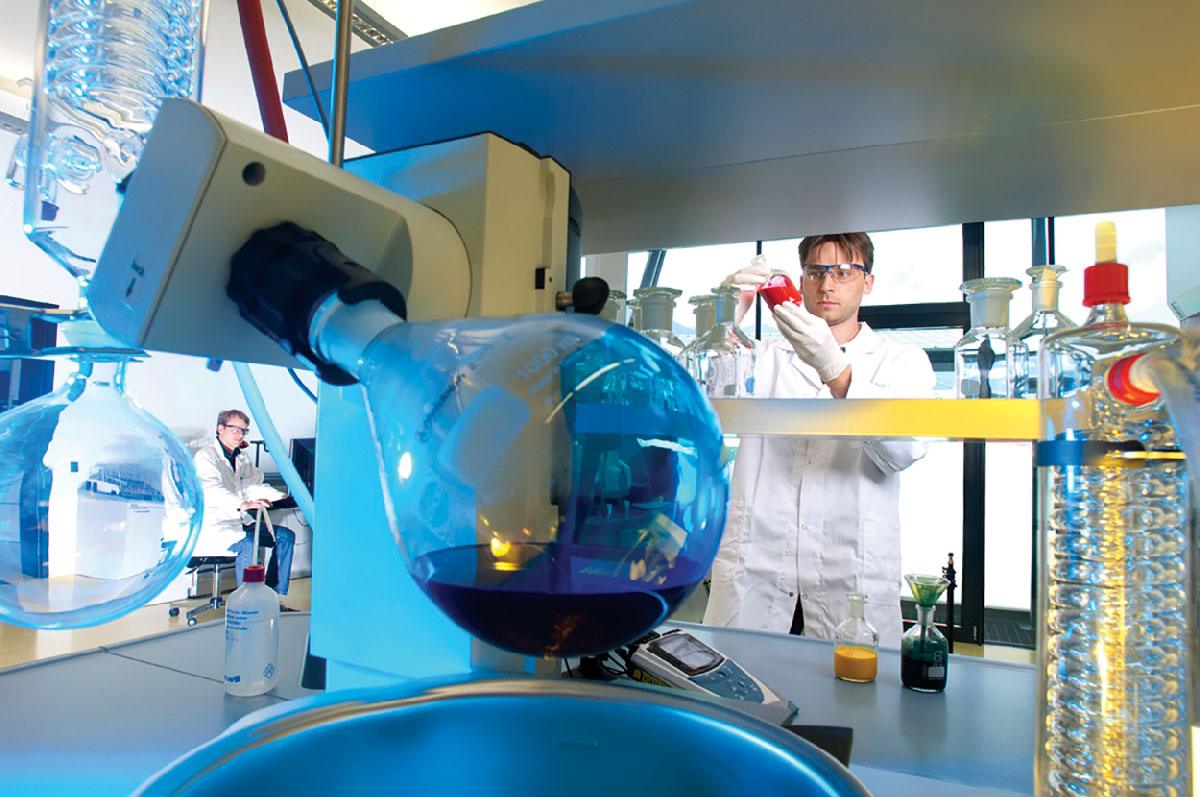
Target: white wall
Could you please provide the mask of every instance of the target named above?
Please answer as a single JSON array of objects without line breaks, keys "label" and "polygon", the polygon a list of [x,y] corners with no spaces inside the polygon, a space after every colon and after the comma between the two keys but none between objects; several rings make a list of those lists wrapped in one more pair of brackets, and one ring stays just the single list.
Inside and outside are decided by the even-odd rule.
[{"label": "white wall", "polygon": [[[212,430],[218,410],[246,406],[231,369],[227,364],[217,374],[207,370],[199,359],[156,353],[149,361],[128,370],[127,388],[132,398],[176,431]],[[21,193],[0,184],[0,293],[72,307],[77,304],[74,281],[44,253],[26,240],[21,230]],[[219,112],[252,125],[261,126],[242,42],[234,0],[211,0],[203,102]],[[33,75],[34,44],[37,34],[37,0],[0,0],[0,74],[15,80]],[[254,370],[283,439],[314,435],[315,407],[295,386],[283,369],[257,365]],[[331,58],[333,50],[333,22],[305,0],[290,0],[288,7],[311,64]],[[284,73],[299,67],[275,3],[263,3],[274,63],[280,84]],[[285,107],[285,114],[292,144],[324,158],[327,147],[320,125]],[[16,137],[0,132],[0,164],[7,165]],[[351,142],[347,146],[347,155],[361,154],[367,150]],[[55,374],[60,380],[69,366],[59,365]],[[311,387],[316,382],[310,375],[301,375]],[[263,462],[269,471],[275,469],[270,460]]]}]

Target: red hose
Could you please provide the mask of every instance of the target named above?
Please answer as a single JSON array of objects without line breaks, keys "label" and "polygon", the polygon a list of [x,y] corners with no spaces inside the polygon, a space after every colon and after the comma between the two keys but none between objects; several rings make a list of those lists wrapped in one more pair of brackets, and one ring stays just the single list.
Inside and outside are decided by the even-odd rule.
[{"label": "red hose", "polygon": [[264,130],[267,134],[288,142],[288,134],[266,34],[260,0],[236,0],[244,42]]}]

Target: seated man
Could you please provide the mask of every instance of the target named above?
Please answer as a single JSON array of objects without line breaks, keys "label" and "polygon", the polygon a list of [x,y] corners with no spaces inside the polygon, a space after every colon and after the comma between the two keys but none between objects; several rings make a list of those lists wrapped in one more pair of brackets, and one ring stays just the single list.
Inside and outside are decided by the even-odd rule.
[{"label": "seated man", "polygon": [[[197,472],[204,490],[204,513],[200,538],[195,552],[195,556],[220,556],[232,552],[236,554],[236,581],[241,586],[244,567],[253,561],[254,511],[269,508],[272,502],[284,497],[283,493],[264,483],[263,472],[251,463],[242,450],[249,445],[244,441],[249,431],[249,417],[239,410],[227,410],[218,414],[215,441],[196,452],[194,459]],[[287,595],[295,533],[284,527],[276,525],[274,538],[263,522],[259,530],[259,545],[274,549],[265,573],[265,583],[280,595]]]}]

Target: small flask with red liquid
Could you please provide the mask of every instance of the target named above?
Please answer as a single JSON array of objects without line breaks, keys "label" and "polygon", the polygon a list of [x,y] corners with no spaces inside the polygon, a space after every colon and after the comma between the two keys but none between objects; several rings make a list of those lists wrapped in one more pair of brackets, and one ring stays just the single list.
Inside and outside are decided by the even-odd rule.
[{"label": "small flask with red liquid", "polygon": [[787,302],[802,303],[801,294],[785,271],[781,270],[774,270],[763,285],[758,289],[772,311],[779,304]]}]

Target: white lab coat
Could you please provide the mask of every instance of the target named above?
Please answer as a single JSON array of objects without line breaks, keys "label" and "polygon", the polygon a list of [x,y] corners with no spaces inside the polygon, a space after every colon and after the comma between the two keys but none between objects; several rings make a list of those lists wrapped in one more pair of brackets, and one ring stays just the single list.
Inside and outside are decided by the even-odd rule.
[{"label": "white lab coat", "polygon": [[[899,473],[924,455],[925,445],[914,440],[775,437],[745,436],[741,441],[732,478],[730,505],[723,539],[712,570],[711,592],[704,619],[705,623],[784,633],[790,630],[797,597],[802,601],[806,635],[831,639],[835,626],[848,616],[848,596],[860,578],[868,597],[866,618],[880,632],[881,646],[898,647],[901,635],[900,590]],[[889,340],[862,324],[859,334],[844,347],[852,366],[852,381],[846,398],[932,398],[936,378],[927,355],[919,348]],[[802,362],[785,340],[770,340],[761,346],[755,367],[755,396],[778,398],[833,398],[813,368]]]},{"label": "white lab coat", "polygon": [[244,538],[243,523],[253,522],[252,516],[239,508],[244,501],[263,499],[273,501],[284,498],[284,493],[264,483],[263,471],[254,466],[245,450],[238,455],[236,472],[231,467],[218,441],[214,439],[195,453],[194,458],[197,474],[203,487],[204,501],[203,519],[200,537],[193,556],[223,556],[229,554],[229,547]]}]

